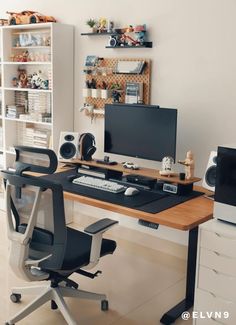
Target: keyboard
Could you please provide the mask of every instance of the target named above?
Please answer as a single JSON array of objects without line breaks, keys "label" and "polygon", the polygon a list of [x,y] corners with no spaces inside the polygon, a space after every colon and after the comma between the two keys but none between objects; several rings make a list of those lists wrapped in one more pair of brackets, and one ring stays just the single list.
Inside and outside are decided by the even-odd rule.
[{"label": "keyboard", "polygon": [[102,179],[100,179],[88,176],[81,176],[77,178],[76,178],[71,182],[75,184],[76,184],[93,188],[109,192],[114,193],[119,193],[124,192],[127,188],[126,186],[122,185],[119,184],[115,182]]}]

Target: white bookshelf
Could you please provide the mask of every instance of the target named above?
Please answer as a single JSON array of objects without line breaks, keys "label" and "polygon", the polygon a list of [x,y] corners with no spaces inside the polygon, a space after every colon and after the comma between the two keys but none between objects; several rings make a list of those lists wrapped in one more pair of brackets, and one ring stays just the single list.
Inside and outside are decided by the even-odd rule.
[{"label": "white bookshelf", "polygon": [[[0,27],[0,70],[1,74],[0,97],[2,103],[0,115],[0,168],[8,168],[13,166],[15,158],[13,149],[14,145],[28,145],[45,146],[52,149],[57,153],[60,131],[73,130],[74,94],[73,95],[74,86],[74,69],[73,65],[74,57],[74,50],[73,45],[74,41],[73,30],[73,26],[56,23],[44,23],[40,24],[6,26]],[[49,80],[49,85],[48,89],[41,89],[21,88],[13,84],[13,78],[18,76],[18,71],[19,67],[27,71],[27,76],[39,71]],[[25,109],[21,116],[17,118],[10,116],[11,108],[17,104],[16,101],[23,100]],[[29,52],[31,61],[23,62],[16,62],[26,49]],[[44,144],[36,145],[44,140],[42,140],[34,135],[36,129],[44,138],[43,131],[48,137]],[[27,44],[32,40],[32,44]],[[39,43],[34,44],[35,40]]]}]

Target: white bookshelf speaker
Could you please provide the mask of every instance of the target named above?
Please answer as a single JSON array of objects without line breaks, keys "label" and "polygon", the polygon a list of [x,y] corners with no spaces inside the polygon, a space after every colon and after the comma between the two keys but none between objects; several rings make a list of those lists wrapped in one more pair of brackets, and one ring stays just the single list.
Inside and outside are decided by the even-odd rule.
[{"label": "white bookshelf speaker", "polygon": [[58,155],[58,159],[61,160],[65,160],[74,159],[78,157],[79,143],[79,133],[75,132],[61,132],[60,135],[59,146]]},{"label": "white bookshelf speaker", "polygon": [[203,187],[209,190],[214,192],[215,191],[216,175],[217,157],[217,152],[215,151],[211,151],[210,154],[206,170],[204,176],[202,184]]}]

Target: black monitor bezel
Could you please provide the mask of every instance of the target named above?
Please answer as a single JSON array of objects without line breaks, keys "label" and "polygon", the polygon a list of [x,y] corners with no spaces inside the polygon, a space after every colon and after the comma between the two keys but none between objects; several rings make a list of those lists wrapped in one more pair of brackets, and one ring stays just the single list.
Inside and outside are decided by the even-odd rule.
[{"label": "black monitor bezel", "polygon": [[126,103],[120,104],[122,103],[118,104],[115,103],[111,104],[105,104],[104,111],[105,109],[104,128],[104,153],[109,154],[113,154],[122,156],[135,158],[148,160],[153,161],[159,161],[152,158],[140,155],[127,155],[119,152],[111,151],[107,151],[105,150],[106,146],[105,147],[106,136],[105,131],[106,133],[106,110],[109,109],[110,106],[115,106],[122,107],[120,106],[134,107],[132,108],[139,107],[156,109],[160,109],[176,111],[176,115],[175,134],[174,153],[174,157],[171,157],[175,160],[173,161],[176,162],[176,155],[177,135],[177,124],[178,110],[174,108],[164,108],[157,105],[153,105],[133,104],[124,104]]}]

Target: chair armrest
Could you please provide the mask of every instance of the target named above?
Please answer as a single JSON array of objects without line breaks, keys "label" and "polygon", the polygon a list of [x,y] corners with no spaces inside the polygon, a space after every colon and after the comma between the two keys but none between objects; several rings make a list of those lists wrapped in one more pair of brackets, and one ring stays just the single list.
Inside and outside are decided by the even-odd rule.
[{"label": "chair armrest", "polygon": [[92,240],[90,254],[90,259],[89,264],[84,268],[86,269],[90,269],[94,267],[98,262],[100,257],[102,242],[103,233],[113,226],[114,225],[118,223],[118,221],[112,220],[108,218],[104,218],[90,225],[84,229],[84,232],[92,236]]},{"label": "chair armrest", "polygon": [[118,223],[119,222],[108,218],[104,218],[90,225],[84,229],[84,232],[88,233],[92,235],[102,232],[104,232],[108,230],[109,228]]}]

